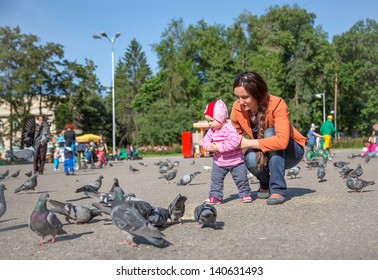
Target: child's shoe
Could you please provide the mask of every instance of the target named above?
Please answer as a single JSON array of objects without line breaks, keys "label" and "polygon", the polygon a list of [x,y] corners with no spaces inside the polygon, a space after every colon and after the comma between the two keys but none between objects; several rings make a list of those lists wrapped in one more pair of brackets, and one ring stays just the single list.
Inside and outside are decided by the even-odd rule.
[{"label": "child's shoe", "polygon": [[209,198],[205,200],[205,203],[211,205],[215,205],[222,204],[222,201],[216,198],[217,197],[210,196]]},{"label": "child's shoe", "polygon": [[244,196],[243,196],[241,200],[243,204],[244,203],[251,203],[252,201],[252,197],[250,195],[246,195]]}]

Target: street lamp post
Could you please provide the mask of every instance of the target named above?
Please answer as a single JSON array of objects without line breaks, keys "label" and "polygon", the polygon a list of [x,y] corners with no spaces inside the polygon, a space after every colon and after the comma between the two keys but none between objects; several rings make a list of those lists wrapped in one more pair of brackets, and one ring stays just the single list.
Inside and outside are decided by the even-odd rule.
[{"label": "street lamp post", "polygon": [[326,119],[326,115],[325,108],[326,108],[325,105],[325,93],[318,93],[314,95],[318,98],[324,97],[323,98],[323,121],[324,123]]},{"label": "street lamp post", "polygon": [[121,35],[120,32],[116,32],[115,37],[113,38],[109,38],[105,32],[101,32],[100,34],[101,36],[95,34],[93,37],[95,39],[105,39],[109,41],[112,45],[112,139],[113,155],[115,155],[116,147],[116,143],[115,145],[116,140],[115,133],[116,129],[115,114],[115,97],[114,68],[114,44],[117,38]]}]

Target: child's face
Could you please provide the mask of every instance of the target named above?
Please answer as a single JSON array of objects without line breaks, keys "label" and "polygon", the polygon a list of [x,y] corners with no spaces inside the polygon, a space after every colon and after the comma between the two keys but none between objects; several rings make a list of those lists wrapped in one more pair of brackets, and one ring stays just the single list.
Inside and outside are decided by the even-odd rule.
[{"label": "child's face", "polygon": [[210,127],[211,128],[215,130],[218,130],[222,128],[222,124],[218,122],[218,121],[211,117],[207,115],[205,115],[206,120],[207,120]]}]

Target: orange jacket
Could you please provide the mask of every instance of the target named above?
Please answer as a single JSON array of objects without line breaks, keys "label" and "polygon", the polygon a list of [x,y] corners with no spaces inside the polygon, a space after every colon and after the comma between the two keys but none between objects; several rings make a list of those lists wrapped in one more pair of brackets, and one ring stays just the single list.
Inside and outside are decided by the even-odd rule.
[{"label": "orange jacket", "polygon": [[[258,139],[259,145],[261,149],[264,153],[270,151],[285,150],[288,144],[290,138],[297,142],[300,146],[305,146],[306,138],[297,131],[289,122],[289,114],[287,105],[283,99],[276,96],[270,95],[269,104],[267,110],[266,123],[266,128],[274,128],[275,132],[275,135],[271,137],[262,139]],[[232,107],[230,118],[232,124],[240,134],[247,138],[253,139],[249,112],[242,110],[238,101],[235,101]]]}]

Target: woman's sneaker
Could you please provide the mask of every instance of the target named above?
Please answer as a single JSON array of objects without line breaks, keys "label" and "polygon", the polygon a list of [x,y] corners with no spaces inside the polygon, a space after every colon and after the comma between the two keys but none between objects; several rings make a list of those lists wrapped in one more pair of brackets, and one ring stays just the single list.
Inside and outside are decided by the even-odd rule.
[{"label": "woman's sneaker", "polygon": [[251,203],[252,201],[252,197],[250,195],[246,195],[244,196],[243,196],[241,200],[243,204],[244,203]]},{"label": "woman's sneaker", "polygon": [[205,203],[211,205],[213,205],[222,204],[221,200],[218,199],[212,196],[209,197],[209,198],[205,200]]}]

